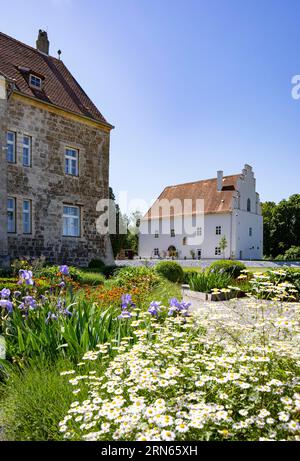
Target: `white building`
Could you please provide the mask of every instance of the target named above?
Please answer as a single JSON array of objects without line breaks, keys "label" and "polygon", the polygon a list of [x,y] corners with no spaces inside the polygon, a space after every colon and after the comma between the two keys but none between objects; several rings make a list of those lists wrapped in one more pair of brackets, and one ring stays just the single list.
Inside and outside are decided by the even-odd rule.
[{"label": "white building", "polygon": [[[139,241],[139,256],[143,258],[176,256],[180,259],[202,258],[221,259],[262,259],[263,253],[263,223],[259,195],[256,191],[256,180],[251,166],[246,164],[241,174],[223,176],[223,171],[218,171],[216,178],[166,187],[162,193],[141,221]],[[226,249],[221,249],[220,240],[225,240]],[[202,211],[198,206],[202,203]]]}]

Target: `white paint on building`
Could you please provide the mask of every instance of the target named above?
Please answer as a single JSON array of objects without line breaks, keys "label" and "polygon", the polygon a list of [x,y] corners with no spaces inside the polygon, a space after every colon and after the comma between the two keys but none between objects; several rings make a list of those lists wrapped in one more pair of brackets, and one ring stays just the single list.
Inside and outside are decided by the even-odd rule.
[{"label": "white paint on building", "polygon": [[[203,224],[195,226],[193,234],[187,234],[181,226],[183,216],[174,216],[171,220],[169,216],[151,216],[151,208],[141,222],[139,240],[139,256],[143,258],[158,257],[164,258],[175,254],[180,259],[200,258],[253,259],[263,259],[263,221],[258,193],[256,191],[256,183],[251,165],[245,165],[241,174],[227,177],[223,177],[223,172],[219,171],[215,179],[166,188],[159,198],[165,200],[165,195],[173,192],[172,198],[178,193],[181,200],[191,198],[185,195],[185,190],[191,191],[191,187],[202,187],[203,183],[209,184],[207,196],[196,197],[208,203],[207,208],[204,204],[204,212],[203,216],[197,216]],[[220,251],[220,239],[225,236],[227,244],[225,251]],[[184,216],[184,220],[187,220],[189,227],[193,225],[191,216]]]}]

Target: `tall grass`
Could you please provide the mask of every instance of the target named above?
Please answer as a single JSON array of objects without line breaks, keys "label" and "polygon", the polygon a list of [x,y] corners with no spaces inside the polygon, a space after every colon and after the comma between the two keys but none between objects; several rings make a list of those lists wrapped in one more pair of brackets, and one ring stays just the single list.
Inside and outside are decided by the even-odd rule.
[{"label": "tall grass", "polygon": [[218,289],[226,288],[233,283],[233,278],[229,274],[216,272],[205,272],[200,272],[202,273],[193,274],[188,277],[188,282],[192,290],[200,292],[204,292],[208,293],[215,288],[220,288]]},{"label": "tall grass", "polygon": [[57,423],[68,409],[74,397],[66,379],[60,376],[60,372],[71,367],[69,361],[58,361],[55,365],[43,362],[39,364],[22,371],[15,367],[11,367],[7,368],[6,377],[6,381],[0,385],[0,440],[12,441],[25,441],[29,440],[34,441],[57,440],[62,439]]}]

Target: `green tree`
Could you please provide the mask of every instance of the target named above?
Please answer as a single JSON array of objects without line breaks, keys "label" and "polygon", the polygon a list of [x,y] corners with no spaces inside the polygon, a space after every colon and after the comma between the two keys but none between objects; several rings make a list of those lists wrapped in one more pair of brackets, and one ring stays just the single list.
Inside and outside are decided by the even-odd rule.
[{"label": "green tree", "polygon": [[286,252],[292,246],[300,247],[300,194],[295,194],[287,199],[281,200],[277,205],[273,202],[266,202],[262,204],[262,213],[264,220],[264,254],[267,256],[275,257]]},{"label": "green tree", "polygon": [[223,257],[225,260],[225,251],[228,245],[227,240],[225,236],[224,236],[220,239],[219,246],[220,248],[223,253]]}]

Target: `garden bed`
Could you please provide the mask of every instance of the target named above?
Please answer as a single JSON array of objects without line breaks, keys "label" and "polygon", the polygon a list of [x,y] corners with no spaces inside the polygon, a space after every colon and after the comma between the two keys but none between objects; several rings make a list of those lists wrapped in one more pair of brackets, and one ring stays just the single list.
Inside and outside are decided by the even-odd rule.
[{"label": "garden bed", "polygon": [[244,292],[235,290],[231,290],[229,289],[225,291],[221,291],[213,293],[201,292],[194,291],[187,288],[189,286],[183,286],[182,290],[182,294],[184,297],[193,298],[197,300],[204,301],[216,301],[214,302],[230,300],[231,299],[244,297],[246,296]]}]

